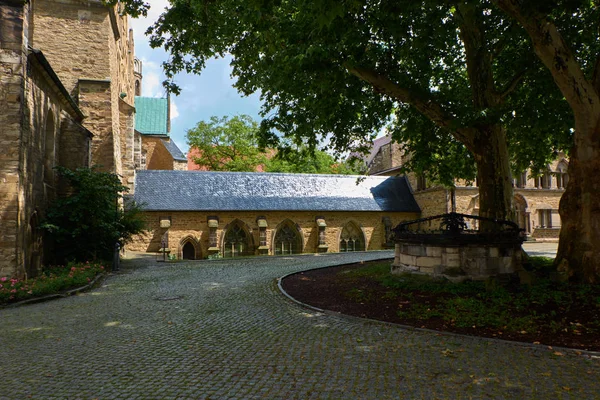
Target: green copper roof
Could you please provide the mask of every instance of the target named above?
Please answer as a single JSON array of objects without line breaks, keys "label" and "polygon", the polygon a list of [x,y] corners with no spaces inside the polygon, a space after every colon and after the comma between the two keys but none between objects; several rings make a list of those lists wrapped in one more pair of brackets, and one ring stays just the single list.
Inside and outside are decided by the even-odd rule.
[{"label": "green copper roof", "polygon": [[135,123],[135,130],[143,134],[152,135],[168,135],[168,102],[167,98],[159,98],[143,97],[135,96],[135,103],[136,112]]}]

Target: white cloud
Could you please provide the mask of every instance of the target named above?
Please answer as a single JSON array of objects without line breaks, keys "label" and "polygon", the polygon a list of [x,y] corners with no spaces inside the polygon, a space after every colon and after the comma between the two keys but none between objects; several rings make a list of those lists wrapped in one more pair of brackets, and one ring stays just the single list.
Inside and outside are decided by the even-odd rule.
[{"label": "white cloud", "polygon": [[146,0],[150,4],[150,8],[148,11],[147,17],[143,17],[135,19],[131,19],[131,26],[134,30],[134,38],[136,42],[146,40],[144,34],[148,27],[153,24],[164,11],[165,8],[169,6],[169,0]]},{"label": "white cloud", "polygon": [[180,114],[179,113],[178,108],[173,98],[174,97],[171,97],[170,106],[170,116],[171,120],[175,119],[175,118],[179,117]]},{"label": "white cloud", "polygon": [[146,97],[158,97],[156,91],[157,93],[157,88],[160,88],[159,74],[152,72],[149,73],[144,73],[142,81],[142,95]]}]

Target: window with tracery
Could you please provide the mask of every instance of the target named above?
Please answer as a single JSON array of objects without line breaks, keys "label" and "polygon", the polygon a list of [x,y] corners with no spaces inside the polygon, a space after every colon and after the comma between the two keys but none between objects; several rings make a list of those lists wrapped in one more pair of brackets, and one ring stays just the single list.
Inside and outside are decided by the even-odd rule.
[{"label": "window with tracery", "polygon": [[361,251],[365,251],[365,240],[364,235],[361,229],[354,223],[350,222],[343,229],[340,238],[340,252]]},{"label": "window with tracery", "polygon": [[289,221],[287,221],[278,228],[275,236],[274,247],[274,252],[276,255],[297,254],[302,252],[302,238],[299,231],[293,223]]},{"label": "window with tracery", "polygon": [[235,257],[247,255],[252,255],[252,250],[250,244],[250,238],[248,233],[240,223],[236,222],[228,229],[225,235],[223,245],[223,257]]},{"label": "window with tracery", "polygon": [[558,164],[557,169],[556,175],[557,183],[557,187],[561,189],[566,188],[567,184],[568,184],[569,178],[567,171],[567,165],[565,161],[563,160]]}]

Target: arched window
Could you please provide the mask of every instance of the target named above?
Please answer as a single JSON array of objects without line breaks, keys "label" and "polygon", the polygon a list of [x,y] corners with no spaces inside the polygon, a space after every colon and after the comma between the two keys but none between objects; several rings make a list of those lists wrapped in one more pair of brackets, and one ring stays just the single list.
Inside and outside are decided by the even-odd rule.
[{"label": "arched window", "polygon": [[539,176],[535,179],[536,183],[536,187],[539,189],[550,189],[552,186],[552,176],[549,168],[546,168],[546,170],[542,171]]},{"label": "arched window", "polygon": [[223,257],[234,257],[248,255],[252,255],[252,251],[253,251],[250,240],[250,236],[241,221],[237,220],[230,225],[224,237],[223,248]]},{"label": "arched window", "polygon": [[340,252],[359,251],[365,251],[365,240],[364,235],[361,229],[353,222],[348,222],[344,227],[341,233],[340,238]]},{"label": "arched window", "polygon": [[274,241],[274,255],[295,254],[302,253],[303,248],[302,247],[303,242],[301,234],[295,224],[291,220],[286,220],[280,224],[277,230]]},{"label": "arched window", "polygon": [[44,147],[44,179],[47,183],[51,185],[54,179],[54,173],[53,169],[55,164],[55,122],[53,114],[50,109],[47,116],[45,128]]},{"label": "arched window", "polygon": [[569,178],[567,171],[568,169],[568,165],[566,161],[562,160],[558,163],[557,168],[556,176],[557,180],[557,187],[560,189],[566,188],[567,184],[568,184]]},{"label": "arched window", "polygon": [[141,96],[141,87],[140,82],[139,80],[135,80],[135,96]]},{"label": "arched window", "polygon": [[527,172],[525,171],[519,174],[518,174],[514,181],[515,183],[515,187],[520,188],[525,188],[527,184]]},{"label": "arched window", "polygon": [[527,213],[527,203],[525,199],[522,195],[518,194],[514,196],[514,201],[515,213],[516,221],[520,229],[524,229],[526,233],[530,233],[529,211]]}]

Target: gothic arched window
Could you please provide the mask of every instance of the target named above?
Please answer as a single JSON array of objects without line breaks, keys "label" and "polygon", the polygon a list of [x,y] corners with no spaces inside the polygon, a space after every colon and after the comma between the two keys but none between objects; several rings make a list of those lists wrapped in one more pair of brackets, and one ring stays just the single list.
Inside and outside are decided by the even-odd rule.
[{"label": "gothic arched window", "polygon": [[299,231],[293,222],[287,220],[282,223],[277,230],[274,241],[274,255],[294,254],[302,253],[302,238]]},{"label": "gothic arched window", "polygon": [[224,237],[223,248],[223,257],[234,257],[248,255],[252,255],[252,250],[250,241],[250,237],[242,222],[240,221],[236,221],[230,225]]},{"label": "gothic arched window", "polygon": [[348,222],[344,227],[340,236],[340,252],[359,251],[365,251],[365,240],[364,235],[361,229],[353,222]]}]

